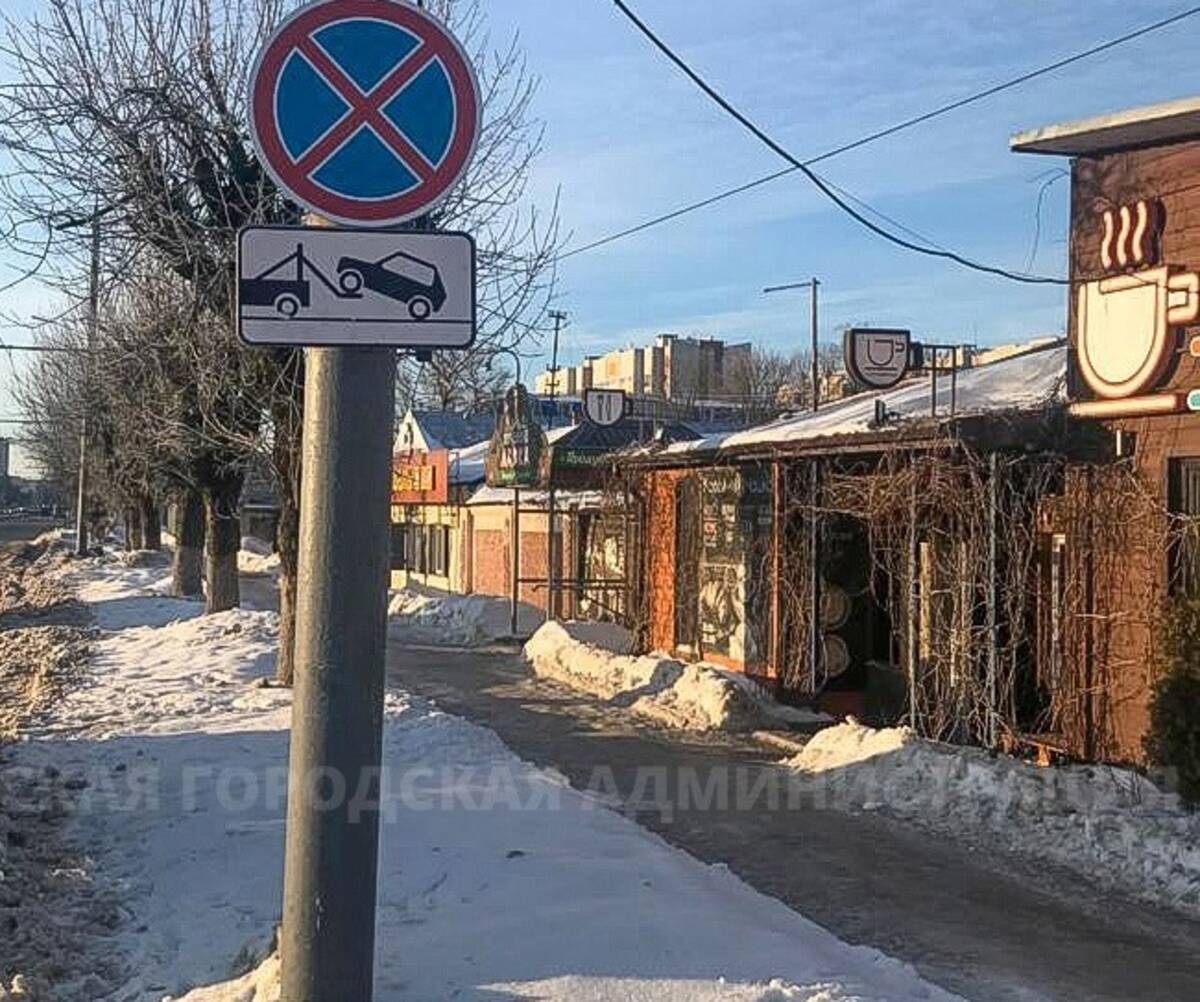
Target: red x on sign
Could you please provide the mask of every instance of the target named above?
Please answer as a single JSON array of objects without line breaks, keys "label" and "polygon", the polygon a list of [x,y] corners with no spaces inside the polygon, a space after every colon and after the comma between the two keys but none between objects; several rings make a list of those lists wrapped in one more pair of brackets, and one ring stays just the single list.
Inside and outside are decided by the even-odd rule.
[{"label": "red x on sign", "polygon": [[351,224],[390,225],[421,214],[437,203],[464,174],[478,138],[481,102],[475,74],[459,43],[437,20],[414,6],[392,0],[323,0],[300,9],[282,24],[261,52],[252,77],[251,128],[265,168],[297,202],[330,219]]}]

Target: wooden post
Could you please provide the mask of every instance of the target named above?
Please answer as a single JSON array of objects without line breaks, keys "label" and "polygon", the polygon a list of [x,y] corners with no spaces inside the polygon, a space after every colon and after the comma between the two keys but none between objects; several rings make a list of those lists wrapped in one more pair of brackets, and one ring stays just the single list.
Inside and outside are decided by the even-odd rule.
[{"label": "wooden post", "polygon": [[772,465],[772,572],[770,665],[776,677],[780,677],[781,635],[781,542],[782,505],[781,464],[776,459]]},{"label": "wooden post", "polygon": [[909,725],[915,729],[917,724],[916,697],[917,685],[918,593],[918,568],[917,505],[918,496],[915,463],[910,457],[911,478],[908,541],[906,623],[906,666],[908,681]]},{"label": "wooden post", "polygon": [[998,745],[999,716],[997,707],[998,693],[998,561],[999,481],[1000,473],[999,454],[994,451],[989,456],[987,598],[987,738],[989,747],[994,748]]},{"label": "wooden post", "polygon": [[817,681],[821,668],[822,652],[821,631],[821,528],[818,507],[820,502],[821,476],[820,460],[814,457],[810,462],[809,577],[810,592],[809,625],[810,691],[815,697],[817,690]]}]

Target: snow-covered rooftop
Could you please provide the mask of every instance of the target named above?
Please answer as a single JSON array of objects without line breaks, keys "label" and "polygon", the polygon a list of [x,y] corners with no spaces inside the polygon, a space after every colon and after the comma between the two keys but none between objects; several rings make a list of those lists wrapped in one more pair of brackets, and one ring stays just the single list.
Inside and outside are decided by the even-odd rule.
[{"label": "snow-covered rooftop", "polygon": [[[605,497],[601,491],[559,489],[555,493],[556,510],[564,510],[571,507],[595,509],[602,507]],[[467,502],[469,506],[488,505],[513,505],[513,489],[505,487],[492,487],[484,485],[472,494]],[[520,492],[520,503],[522,508],[533,508],[548,509],[549,493],[542,489],[522,488]]]},{"label": "snow-covered rooftop", "polygon": [[[874,435],[899,434],[905,425],[930,416],[931,402],[930,379],[928,374],[911,378],[895,388],[879,393],[865,393],[822,407],[819,411],[787,415],[751,429],[711,435],[695,441],[674,443],[656,454],[662,456],[721,452],[806,441],[855,436],[869,432]],[[955,418],[992,413],[1037,410],[1064,402],[1067,353],[1066,344],[1060,343],[976,368],[960,370],[957,375]],[[950,371],[939,372],[937,392],[938,418],[944,420],[950,417],[951,387]],[[883,427],[873,428],[876,400],[884,401],[890,421]]]},{"label": "snow-covered rooftop", "polygon": [[485,439],[463,448],[451,450],[449,454],[449,480],[452,485],[468,485],[482,481],[485,476],[485,460],[490,444],[490,439]]}]

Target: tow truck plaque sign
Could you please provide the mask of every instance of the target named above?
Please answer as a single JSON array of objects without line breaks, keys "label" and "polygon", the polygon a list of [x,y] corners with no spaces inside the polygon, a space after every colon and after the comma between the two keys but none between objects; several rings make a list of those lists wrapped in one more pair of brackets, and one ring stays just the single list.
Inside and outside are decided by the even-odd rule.
[{"label": "tow truck plaque sign", "polygon": [[462,349],[473,344],[475,328],[475,250],[472,238],[466,233],[342,229],[321,227],[263,226],[242,229],[238,244],[238,332],[243,341],[252,345],[386,346],[414,349]]}]

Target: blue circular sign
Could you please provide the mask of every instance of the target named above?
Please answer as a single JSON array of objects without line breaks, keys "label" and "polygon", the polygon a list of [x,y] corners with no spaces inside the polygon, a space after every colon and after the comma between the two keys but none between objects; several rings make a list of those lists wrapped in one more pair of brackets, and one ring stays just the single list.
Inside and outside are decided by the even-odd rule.
[{"label": "blue circular sign", "polygon": [[251,127],[262,161],[277,183],[300,204],[329,219],[350,224],[391,225],[420,215],[442,199],[465,172],[477,142],[481,109],[478,85],[471,64],[456,39],[434,18],[412,5],[391,0],[325,0],[299,9],[278,28],[259,56],[252,76]]}]

